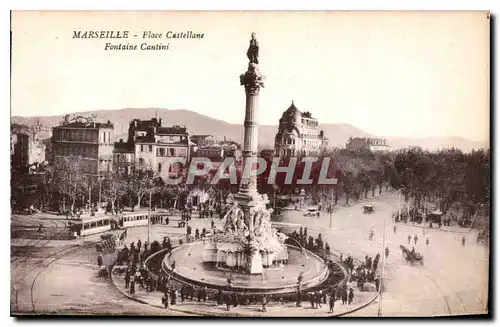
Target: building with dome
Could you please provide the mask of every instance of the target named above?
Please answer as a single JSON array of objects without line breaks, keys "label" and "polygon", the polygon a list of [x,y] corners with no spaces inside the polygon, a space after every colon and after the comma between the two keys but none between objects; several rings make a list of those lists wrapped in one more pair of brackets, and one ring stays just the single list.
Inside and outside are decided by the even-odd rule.
[{"label": "building with dome", "polygon": [[275,155],[279,156],[318,155],[324,148],[328,146],[328,139],[324,136],[324,132],[320,130],[318,120],[313,118],[311,112],[302,112],[295,107],[293,100],[291,105],[283,114],[279,122],[278,132],[275,137]]}]

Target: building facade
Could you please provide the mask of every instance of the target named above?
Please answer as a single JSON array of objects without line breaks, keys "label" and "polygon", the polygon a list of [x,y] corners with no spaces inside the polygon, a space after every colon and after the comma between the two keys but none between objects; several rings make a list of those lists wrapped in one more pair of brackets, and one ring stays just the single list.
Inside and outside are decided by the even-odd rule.
[{"label": "building facade", "polygon": [[133,167],[135,163],[135,148],[133,144],[128,142],[124,142],[121,138],[119,142],[115,142],[113,152],[113,169],[116,171],[129,176],[132,172]]},{"label": "building facade", "polygon": [[317,119],[313,118],[310,112],[302,112],[298,110],[292,101],[291,105],[283,114],[279,122],[278,132],[275,137],[275,155],[280,156],[314,155],[318,155],[322,150],[328,146],[328,139],[324,136],[324,132],[320,128]]},{"label": "building facade", "polygon": [[193,135],[189,137],[191,141],[196,144],[197,147],[204,147],[222,143],[225,142],[225,137],[221,137],[214,135]]},{"label": "building facade", "polygon": [[21,132],[15,132],[11,134],[11,169],[14,171],[23,172],[27,172],[29,168],[29,160],[30,162],[29,153],[29,145],[30,141],[29,139],[29,135]]},{"label": "building facade", "polygon": [[351,138],[346,142],[346,149],[356,151],[362,150],[375,151],[380,151],[385,152],[391,150],[391,147],[387,143],[386,139],[374,138]]},{"label": "building facade", "polygon": [[[128,143],[133,151],[133,160],[156,171],[160,177],[165,178],[168,176],[170,164],[172,158],[185,158],[189,163],[193,144],[187,131],[186,127],[177,125],[169,127],[162,126],[162,119],[153,118],[150,120],[143,120],[135,119],[130,122]],[[122,156],[126,152],[121,152]]]},{"label": "building facade", "polygon": [[30,172],[30,170],[35,168],[46,161],[46,140],[50,140],[51,135],[50,132],[39,123],[37,125],[30,127],[24,125],[14,124],[11,125],[11,167],[19,171]]},{"label": "building facade", "polygon": [[82,170],[84,174],[98,177],[107,174],[112,170],[113,152],[113,138],[114,126],[109,121],[106,123],[98,123],[89,118],[79,116],[70,121],[67,115],[60,126],[54,127],[52,131],[52,160],[55,167],[60,167],[65,158],[76,157],[81,157],[83,165]]}]

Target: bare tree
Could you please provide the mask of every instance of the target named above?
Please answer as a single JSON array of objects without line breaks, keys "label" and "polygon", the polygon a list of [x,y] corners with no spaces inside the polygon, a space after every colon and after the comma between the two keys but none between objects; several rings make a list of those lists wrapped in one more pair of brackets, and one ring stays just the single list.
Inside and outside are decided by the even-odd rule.
[{"label": "bare tree", "polygon": [[58,164],[56,168],[56,183],[58,191],[63,197],[63,208],[65,208],[65,204],[66,198],[69,198],[71,205],[71,213],[74,210],[77,197],[84,191],[83,186],[85,182],[83,171],[83,161],[81,157],[73,156],[69,157],[64,157]]},{"label": "bare tree", "polygon": [[157,173],[150,167],[145,164],[141,161],[138,161],[135,166],[131,175],[131,178],[129,182],[129,188],[133,194],[137,197],[137,208],[140,209],[141,201],[144,195],[148,194],[154,191],[156,184]]},{"label": "bare tree", "polygon": [[111,208],[114,212],[116,201],[126,194],[127,190],[127,180],[125,175],[119,172],[112,172],[111,174],[107,175],[104,181],[103,186],[104,196],[111,204]]},{"label": "bare tree", "polygon": [[48,165],[43,164],[39,165],[34,173],[39,176],[39,180],[40,184],[38,190],[39,188],[40,210],[43,210],[46,206],[46,205],[50,203],[51,196],[53,191],[57,186],[54,182],[54,171],[53,167]]}]

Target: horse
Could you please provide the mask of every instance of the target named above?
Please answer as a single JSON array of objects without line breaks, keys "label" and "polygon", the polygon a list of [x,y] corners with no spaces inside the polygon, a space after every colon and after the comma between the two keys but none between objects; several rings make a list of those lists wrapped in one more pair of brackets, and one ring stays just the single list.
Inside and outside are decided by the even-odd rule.
[{"label": "horse", "polygon": [[407,262],[411,262],[412,264],[416,261],[420,262],[423,266],[423,256],[422,256],[418,253],[416,253],[407,249],[405,246],[401,245],[400,246],[404,258],[405,258]]}]

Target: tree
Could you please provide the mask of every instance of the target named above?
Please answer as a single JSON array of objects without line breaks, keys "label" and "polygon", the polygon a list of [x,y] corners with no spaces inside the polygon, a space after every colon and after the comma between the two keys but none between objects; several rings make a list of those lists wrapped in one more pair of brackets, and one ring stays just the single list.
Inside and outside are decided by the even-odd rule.
[{"label": "tree", "polygon": [[156,188],[157,176],[154,170],[150,167],[146,165],[141,161],[138,161],[135,166],[131,175],[131,178],[129,182],[129,190],[136,196],[137,200],[137,208],[140,209],[141,201],[144,195],[154,192],[155,188]]},{"label": "tree", "polygon": [[105,177],[103,184],[103,192],[104,198],[108,200],[111,204],[111,208],[114,212],[116,201],[123,197],[127,191],[127,179],[125,175],[121,172],[115,171]]},{"label": "tree", "polygon": [[58,186],[54,182],[55,173],[53,167],[45,164],[41,164],[36,168],[35,174],[39,176],[39,189],[38,187],[40,200],[39,202],[40,204],[40,209],[43,210],[50,202],[51,196],[54,190]]},{"label": "tree", "polygon": [[63,157],[58,163],[56,167],[55,179],[58,191],[63,197],[63,207],[65,210],[66,198],[68,198],[71,204],[70,210],[73,212],[75,208],[75,203],[78,196],[84,192],[83,186],[85,183],[83,168],[83,159],[79,156]]}]

